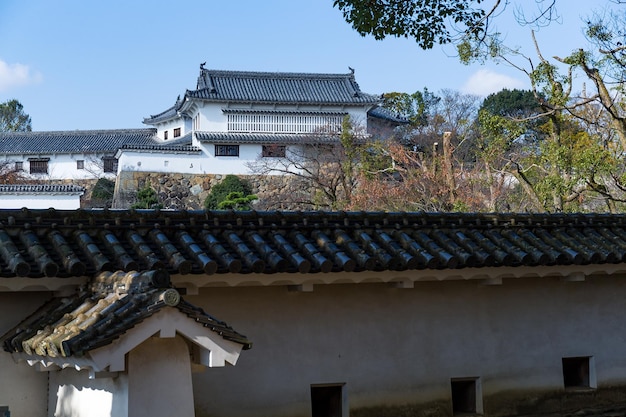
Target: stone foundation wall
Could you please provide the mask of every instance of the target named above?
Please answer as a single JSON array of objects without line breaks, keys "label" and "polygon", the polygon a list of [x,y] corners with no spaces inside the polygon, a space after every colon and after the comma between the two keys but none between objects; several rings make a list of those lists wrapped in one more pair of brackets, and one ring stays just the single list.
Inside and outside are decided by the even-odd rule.
[{"label": "stone foundation wall", "polygon": [[[189,210],[196,210],[203,209],[205,200],[213,186],[222,181],[225,176],[217,174],[209,174],[203,175],[193,174],[142,172],[129,171],[118,174],[112,208],[126,209],[131,207],[137,200],[137,191],[143,188],[147,185],[156,191],[159,202],[164,209]],[[259,210],[274,209],[286,210],[307,209],[293,202],[282,201],[280,196],[287,190],[293,188],[293,178],[286,176],[239,176],[240,178],[248,180],[259,199],[255,204],[255,209]],[[299,192],[307,192],[300,187]]]}]

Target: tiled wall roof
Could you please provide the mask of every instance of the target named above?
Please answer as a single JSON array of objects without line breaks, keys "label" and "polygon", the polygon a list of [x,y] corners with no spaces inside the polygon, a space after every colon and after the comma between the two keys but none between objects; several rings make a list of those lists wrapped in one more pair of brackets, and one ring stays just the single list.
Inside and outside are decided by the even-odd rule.
[{"label": "tiled wall roof", "polygon": [[156,129],[147,129],[105,130],[89,130],[37,132],[0,132],[0,153],[9,155],[22,154],[82,153],[114,153],[124,145],[155,145]]},{"label": "tiled wall roof", "polygon": [[173,274],[278,273],[321,273],[325,272],[476,268],[506,266],[547,266],[622,263],[626,261],[626,215],[442,214],[412,213],[318,212],[242,212],[132,211],[66,211],[44,210],[23,210],[0,211],[0,277],[55,277],[92,276],[100,271],[165,269]]},{"label": "tiled wall roof", "polygon": [[171,285],[168,274],[163,271],[149,271],[144,273],[132,272],[100,273],[93,279],[88,287],[72,296],[52,299],[0,338],[4,350],[10,352],[23,352],[27,354],[53,358],[62,357],[81,356],[86,352],[107,345],[130,329],[164,308],[176,308],[197,323],[215,332],[225,339],[241,344],[247,349],[251,347],[250,341],[244,336],[238,333],[225,323],[211,316],[199,308],[185,301]]},{"label": "tiled wall roof", "polygon": [[200,131],[195,133],[197,139],[201,142],[211,144],[291,144],[314,143],[320,144],[327,143],[339,143],[339,135],[319,134],[301,134],[257,133],[242,133],[220,132],[212,132]]}]

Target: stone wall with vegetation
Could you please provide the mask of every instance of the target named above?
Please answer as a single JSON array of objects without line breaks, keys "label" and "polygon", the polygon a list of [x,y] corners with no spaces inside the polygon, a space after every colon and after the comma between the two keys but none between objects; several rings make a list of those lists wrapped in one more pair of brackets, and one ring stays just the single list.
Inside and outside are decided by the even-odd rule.
[{"label": "stone wall with vegetation", "polygon": [[[199,175],[193,174],[142,172],[129,171],[120,173],[116,182],[112,208],[130,208],[137,200],[137,191],[147,186],[155,190],[163,209],[190,210],[203,209],[203,204],[212,187],[223,180],[224,175],[214,174]],[[287,185],[292,179],[286,176],[240,176],[240,178],[248,180],[252,186],[253,192],[260,198],[254,208],[263,209],[268,208],[286,210],[299,208],[289,204],[280,205],[280,199],[276,197],[280,191],[285,189]],[[267,205],[271,201],[271,208]]]}]

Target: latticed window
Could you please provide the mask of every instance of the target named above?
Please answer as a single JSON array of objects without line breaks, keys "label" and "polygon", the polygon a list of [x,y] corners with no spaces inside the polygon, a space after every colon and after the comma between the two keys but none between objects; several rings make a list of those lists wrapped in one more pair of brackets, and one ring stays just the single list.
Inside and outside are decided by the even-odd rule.
[{"label": "latticed window", "polygon": [[279,145],[273,144],[271,145],[263,145],[262,148],[262,157],[285,157],[286,155],[286,146],[284,145]]},{"label": "latticed window", "polygon": [[49,159],[29,159],[30,174],[48,174],[48,165]]},{"label": "latticed window", "polygon": [[335,133],[340,131],[344,115],[326,115],[304,114],[242,113],[231,113],[227,115],[228,123],[228,131],[233,132],[252,132],[275,133]]},{"label": "latticed window", "polygon": [[175,128],[173,131],[173,136],[174,138],[182,136],[181,135],[181,128]]},{"label": "latticed window", "polygon": [[103,158],[103,171],[106,173],[117,173],[118,165],[118,160],[114,158]]},{"label": "latticed window", "polygon": [[239,155],[239,145],[215,145],[215,156],[225,156],[238,157]]}]

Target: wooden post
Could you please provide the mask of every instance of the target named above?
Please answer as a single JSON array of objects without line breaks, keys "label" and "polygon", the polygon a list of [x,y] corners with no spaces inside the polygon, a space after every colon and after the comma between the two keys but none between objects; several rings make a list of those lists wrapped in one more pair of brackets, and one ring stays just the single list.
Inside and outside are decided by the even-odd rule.
[{"label": "wooden post", "polygon": [[452,158],[453,148],[451,142],[452,132],[444,132],[443,137],[443,154],[444,158],[443,165],[444,175],[448,191],[451,204],[454,204],[456,200],[456,190],[453,167],[452,162]]}]

